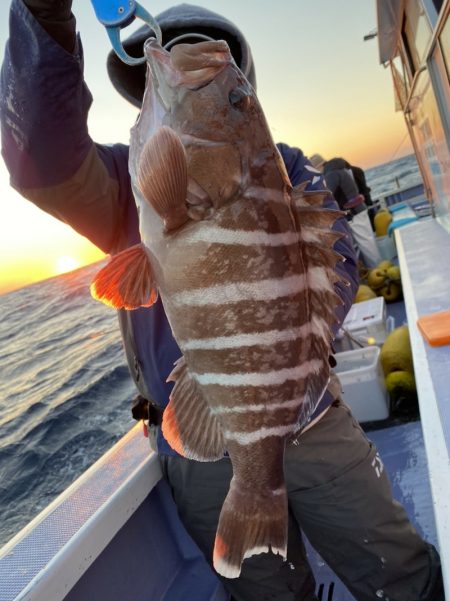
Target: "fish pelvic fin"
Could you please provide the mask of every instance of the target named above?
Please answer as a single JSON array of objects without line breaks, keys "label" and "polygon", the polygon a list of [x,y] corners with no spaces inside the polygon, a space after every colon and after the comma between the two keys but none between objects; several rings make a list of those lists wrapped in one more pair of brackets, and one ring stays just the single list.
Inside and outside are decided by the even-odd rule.
[{"label": "fish pelvic fin", "polygon": [[216,571],[225,578],[237,578],[240,574],[243,561],[247,558],[262,553],[271,552],[281,555],[285,560],[287,556],[287,539],[288,507],[287,494],[285,486],[274,491],[269,490],[263,494],[252,487],[245,486],[233,477],[228,494],[224,502],[220,515],[213,553],[213,564]]},{"label": "fish pelvic fin", "polygon": [[191,376],[183,356],[177,362],[167,381],[176,381],[170,397],[170,401],[163,414],[162,429],[163,434],[171,447],[184,457],[200,461],[215,461],[224,457],[225,445],[222,429],[218,420],[212,412],[204,397],[200,386]]},{"label": "fish pelvic fin", "polygon": [[91,295],[96,299],[113,308],[131,310],[141,307],[149,307],[155,303],[158,295],[152,269],[146,252],[142,244],[138,244],[123,251],[113,256],[107,264],[95,276],[90,287]]},{"label": "fish pelvic fin", "polygon": [[138,185],[143,195],[164,221],[166,233],[176,230],[189,220],[188,209],[186,202],[188,182],[186,154],[180,138],[172,129],[166,126],[161,126],[152,137],[148,139],[142,151],[139,163],[137,175]]}]

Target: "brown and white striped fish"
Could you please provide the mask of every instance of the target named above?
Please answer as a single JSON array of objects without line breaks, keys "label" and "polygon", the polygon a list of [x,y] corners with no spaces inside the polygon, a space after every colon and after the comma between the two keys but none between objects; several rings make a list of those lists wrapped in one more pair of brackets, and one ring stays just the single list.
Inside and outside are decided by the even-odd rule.
[{"label": "brown and white striped fish", "polygon": [[321,208],[325,193],[307,193],[302,186],[293,189],[252,87],[234,63],[225,41],[178,45],[168,52],[151,39],[144,46],[149,70],[141,115],[131,133],[129,169],[140,218],[142,244],[117,255],[97,276],[92,287],[94,296],[111,305],[128,309],[151,305],[160,293],[175,338],[183,354],[168,378],[176,382],[163,418],[162,431],[172,447],[185,457],[201,461],[219,460],[228,451],[233,467],[233,477],[220,516],[213,557],[215,569],[226,578],[238,577],[243,559],[269,550],[287,557],[287,497],[283,472],[285,442],[307,422],[329,383],[328,356],[338,297],[335,292],[337,255],[332,248],[340,235],[330,230],[340,213]]}]

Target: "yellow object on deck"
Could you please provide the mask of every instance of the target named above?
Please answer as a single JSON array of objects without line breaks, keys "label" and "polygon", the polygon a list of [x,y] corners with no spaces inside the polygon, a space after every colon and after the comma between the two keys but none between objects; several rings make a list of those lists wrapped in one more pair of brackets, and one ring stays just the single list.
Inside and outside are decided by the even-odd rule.
[{"label": "yellow object on deck", "polygon": [[387,235],[388,228],[392,220],[392,215],[386,210],[381,210],[377,212],[374,218],[374,223],[376,235],[381,237]]}]

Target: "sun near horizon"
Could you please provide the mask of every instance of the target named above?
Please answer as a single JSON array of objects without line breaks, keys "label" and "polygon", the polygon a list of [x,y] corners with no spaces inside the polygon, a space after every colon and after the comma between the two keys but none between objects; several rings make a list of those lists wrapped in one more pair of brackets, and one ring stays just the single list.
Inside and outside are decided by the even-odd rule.
[{"label": "sun near horizon", "polygon": [[106,255],[101,251],[94,247],[93,252],[82,253],[78,259],[73,256],[65,255],[48,259],[29,260],[25,265],[18,263],[10,265],[8,270],[2,269],[2,276],[0,282],[0,295],[6,294],[22,288],[54,277],[63,276],[81,268],[97,262],[103,259]]},{"label": "sun near horizon", "polygon": [[58,257],[56,261],[56,273],[59,274],[70,272],[81,267],[79,260],[71,256],[65,255],[61,255],[63,256]]}]

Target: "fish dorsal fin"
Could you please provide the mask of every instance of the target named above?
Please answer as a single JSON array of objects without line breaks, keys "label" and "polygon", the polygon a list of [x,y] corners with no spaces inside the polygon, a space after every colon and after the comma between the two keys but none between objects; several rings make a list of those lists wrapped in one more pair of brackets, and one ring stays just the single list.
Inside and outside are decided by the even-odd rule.
[{"label": "fish dorsal fin", "polygon": [[323,293],[328,292],[331,296],[330,301],[334,299],[333,305],[339,304],[338,298],[333,286],[340,281],[347,285],[347,281],[336,272],[336,267],[339,262],[344,261],[344,257],[335,251],[333,247],[337,241],[343,238],[346,234],[331,230],[337,220],[345,215],[342,211],[322,207],[324,199],[329,195],[328,191],[309,192],[305,190],[305,186],[303,182],[300,186],[294,187],[291,193],[301,232],[301,239],[309,266],[314,268],[309,270],[311,279],[309,288],[313,291],[317,290]]},{"label": "fish dorsal fin", "polygon": [[180,357],[167,381],[176,381],[170,397],[170,401],[163,414],[162,431],[170,446],[180,454],[187,458],[199,461],[214,461],[223,458],[225,446],[221,425],[212,412],[203,395],[201,388],[189,372],[184,357]]},{"label": "fish dorsal fin", "polygon": [[162,126],[156,132],[145,144],[140,158],[137,177],[139,186],[145,198],[152,206],[164,221],[166,232],[174,231],[189,220],[188,209],[186,202],[188,182],[186,154],[181,139],[172,129],[166,126]]},{"label": "fish dorsal fin", "polygon": [[343,260],[343,257],[334,251],[333,248],[335,243],[346,236],[346,234],[332,230],[333,225],[337,220],[346,214],[341,211],[322,207],[324,201],[330,193],[326,190],[322,191],[305,191],[305,182],[292,189],[292,200],[298,215],[302,235],[301,236],[302,242],[307,245],[311,245],[317,248],[326,254],[322,256],[326,263],[330,262],[330,267],[334,270],[337,262]]},{"label": "fish dorsal fin", "polygon": [[297,186],[293,188],[292,193],[293,197],[300,205],[307,206],[316,206],[323,208],[324,201],[330,194],[329,190],[307,191],[306,187],[309,182],[303,182]]},{"label": "fish dorsal fin", "polygon": [[143,246],[138,244],[123,251],[112,257],[105,267],[100,270],[94,278],[90,287],[91,294],[96,299],[114,308],[132,310],[142,306],[149,307],[157,301],[157,291],[150,262]]},{"label": "fish dorsal fin", "polygon": [[[345,259],[333,249],[334,244],[345,235],[331,230],[336,221],[344,215],[341,211],[323,208],[323,202],[330,192],[307,192],[304,185],[293,189],[291,193],[293,210],[299,227],[302,252],[307,268],[306,272],[308,296],[308,318],[312,328],[316,334],[312,339],[309,355],[312,358],[322,358],[329,355],[333,334],[333,327],[337,322],[336,311],[337,306],[342,304],[342,300],[337,293],[336,284],[349,284],[336,268]],[[329,368],[328,363],[324,362],[323,368],[309,380],[307,397],[312,401],[320,399],[328,384],[329,378]]]}]

